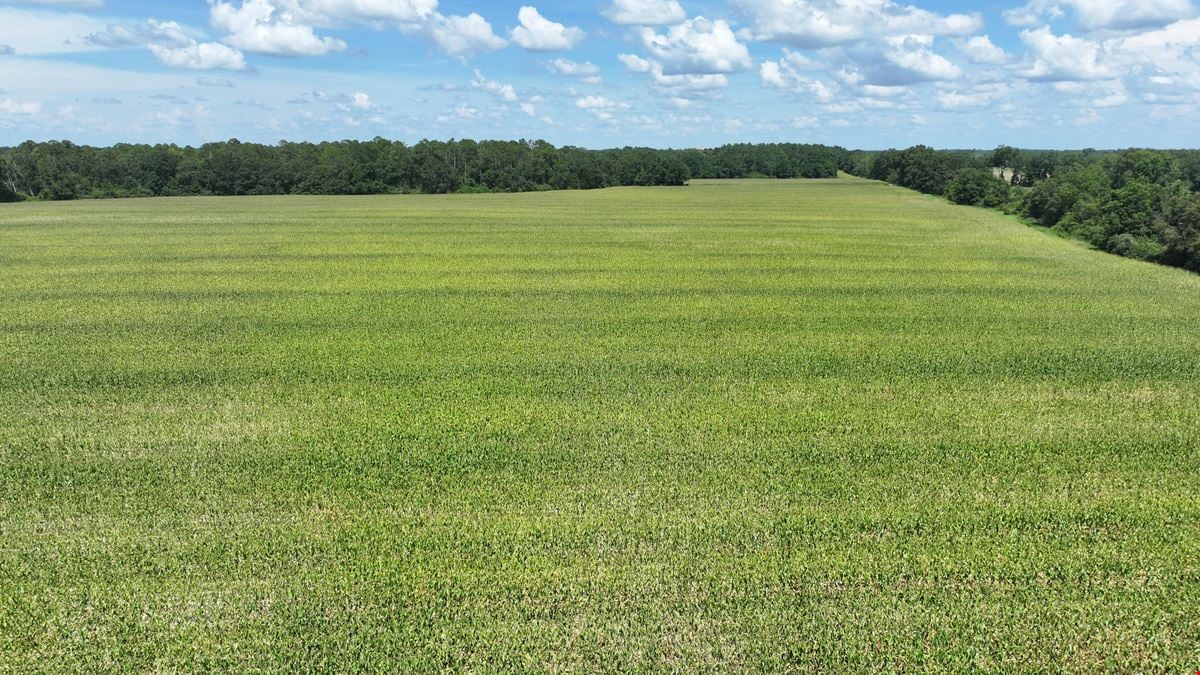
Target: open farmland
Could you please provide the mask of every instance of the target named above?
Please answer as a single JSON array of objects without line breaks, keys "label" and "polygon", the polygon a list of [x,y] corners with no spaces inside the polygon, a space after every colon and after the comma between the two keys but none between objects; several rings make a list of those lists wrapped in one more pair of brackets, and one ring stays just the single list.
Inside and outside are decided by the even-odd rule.
[{"label": "open farmland", "polygon": [[988,211],[955,206],[880,183],[849,180],[697,183],[689,187],[471,196],[203,198],[21,204],[0,206],[0,670],[457,669],[489,670],[1096,669],[1195,671],[1200,652],[1200,276],[1091,251]]}]

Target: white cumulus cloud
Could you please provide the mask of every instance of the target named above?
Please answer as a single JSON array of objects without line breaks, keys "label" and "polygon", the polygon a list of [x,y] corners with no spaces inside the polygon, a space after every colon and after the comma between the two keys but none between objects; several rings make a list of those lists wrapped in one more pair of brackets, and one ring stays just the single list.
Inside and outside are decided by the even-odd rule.
[{"label": "white cumulus cloud", "polygon": [[1007,63],[1011,60],[1011,56],[1001,48],[995,45],[987,35],[980,35],[966,39],[959,39],[954,41],[957,47],[972,63],[981,64],[998,65]]},{"label": "white cumulus cloud", "polygon": [[0,113],[25,116],[40,114],[42,107],[41,102],[20,102],[10,98],[0,99]]},{"label": "white cumulus cloud", "polygon": [[804,75],[805,72],[820,70],[820,66],[803,55],[785,48],[782,57],[777,61],[768,60],[761,63],[759,73],[761,82],[767,87],[786,90],[806,97],[810,96],[821,103],[831,103],[840,91],[840,87],[835,83],[829,83]]},{"label": "white cumulus cloud", "polygon": [[934,37],[929,35],[887,36],[877,48],[858,48],[849,53],[854,63],[838,73],[843,82],[854,85],[905,86],[926,82],[948,81],[957,79],[963,75],[962,69],[943,56],[934,51]]},{"label": "white cumulus cloud", "polygon": [[316,56],[346,49],[346,43],[339,39],[318,36],[312,26],[300,21],[298,13],[275,5],[272,0],[246,0],[239,5],[229,2],[217,2],[210,7],[210,20],[215,29],[227,33],[223,41],[239,49],[253,53],[281,56]]},{"label": "white cumulus cloud", "polygon": [[695,74],[666,74],[661,63],[631,54],[621,54],[617,56],[629,72],[650,75],[653,88],[660,93],[670,96],[709,91],[728,86],[728,80],[725,74],[719,73]]},{"label": "white cumulus cloud", "polygon": [[238,71],[246,68],[245,56],[237,49],[221,43],[201,41],[196,38],[197,32],[189,29],[174,21],[160,21],[151,19],[138,24],[111,24],[104,30],[86,36],[85,41],[94,46],[112,48],[135,46],[147,48],[161,63],[170,67],[203,70],[221,69]]},{"label": "white cumulus cloud", "polygon": [[876,35],[891,35],[920,34],[942,36],[966,36],[979,31],[984,24],[978,14],[939,14],[911,5],[902,5],[890,0],[731,0],[732,6],[748,20],[751,28],[746,32],[758,40],[779,42],[806,49],[813,49],[855,43]]},{"label": "white cumulus cloud", "polygon": [[474,77],[471,84],[473,88],[492,94],[507,102],[517,102],[519,98],[513,85],[509,84],[504,84],[494,81],[488,80],[479,69],[474,70]]},{"label": "white cumulus cloud", "polygon": [[[318,34],[318,29],[343,27],[348,23],[363,23],[374,26],[391,23],[407,34],[424,34],[446,53],[461,59],[502,48],[508,43],[496,35],[490,23],[478,13],[448,16],[438,13],[438,0],[215,0],[210,8],[210,20],[214,28],[225,33],[224,42],[247,52],[283,56],[317,56],[344,50],[349,46],[342,39]],[[546,35],[520,34],[531,41]],[[534,11],[523,13],[532,22]],[[564,27],[569,38],[575,35]]]},{"label": "white cumulus cloud", "polygon": [[656,26],[674,25],[683,22],[686,18],[686,13],[681,4],[676,0],[613,0],[602,13],[614,23],[625,25]]},{"label": "white cumulus cloud", "polygon": [[626,103],[615,102],[603,96],[592,95],[577,99],[575,105],[579,109],[584,110],[591,113],[597,117],[604,120],[611,120],[614,116],[613,112],[628,110],[632,107]]},{"label": "white cumulus cloud", "polygon": [[160,62],[167,66],[197,70],[223,69],[228,70],[243,70],[246,66],[243,54],[235,49],[221,43],[193,43],[182,47],[173,47],[157,45],[148,45],[150,50]]},{"label": "white cumulus cloud", "polygon": [[514,43],[527,50],[537,52],[560,51],[572,49],[584,40],[585,34],[583,30],[577,27],[569,27],[543,17],[535,7],[525,6],[519,10],[518,19],[521,25],[511,31],[511,37]]},{"label": "white cumulus cloud", "polygon": [[567,59],[558,58],[546,65],[553,74],[579,78],[583,82],[589,84],[598,84],[602,81],[600,68],[591,62],[578,63]]},{"label": "white cumulus cloud", "polygon": [[448,54],[464,59],[470,56],[500,49],[506,46],[507,42],[495,34],[490,23],[476,12],[465,16],[435,16],[430,25],[429,30],[432,39]]},{"label": "white cumulus cloud", "polygon": [[281,0],[281,7],[297,13],[302,21],[311,21],[319,25],[333,25],[334,23],[348,20],[369,22],[378,21],[389,21],[401,23],[413,23],[423,21],[432,17],[438,7],[438,0]]},{"label": "white cumulus cloud", "polygon": [[1115,77],[1114,71],[1102,62],[1102,54],[1100,44],[1067,34],[1059,36],[1054,34],[1047,25],[1035,30],[1021,31],[1021,38],[1029,48],[1031,63],[1019,73],[1029,80],[1051,82],[1100,80]]},{"label": "white cumulus cloud", "polygon": [[1030,27],[1035,25],[1043,18],[1057,19],[1064,16],[1064,8],[1073,10],[1079,29],[1086,31],[1144,29],[1164,26],[1178,20],[1193,18],[1200,12],[1192,0],[1032,0],[1024,6],[1006,11],[1003,16],[1012,25]]},{"label": "white cumulus cloud", "polygon": [[649,28],[642,28],[639,34],[644,45],[664,67],[664,72],[671,74],[691,74],[728,73],[751,68],[753,64],[748,48],[736,36],[727,21],[721,20],[708,20],[702,16],[669,28],[663,35]]}]

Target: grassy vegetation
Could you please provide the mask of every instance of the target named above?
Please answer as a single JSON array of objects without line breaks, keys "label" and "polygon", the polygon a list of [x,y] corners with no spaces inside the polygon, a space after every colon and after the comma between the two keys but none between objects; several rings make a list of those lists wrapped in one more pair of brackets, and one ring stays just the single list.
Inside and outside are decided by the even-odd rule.
[{"label": "grassy vegetation", "polygon": [[453,669],[498,670],[791,669],[1196,670],[1200,661],[1200,276],[1089,251],[987,211],[958,207],[879,183],[848,179],[810,182],[704,182],[688,188],[444,197],[178,199],[26,204],[0,207],[0,670]]}]

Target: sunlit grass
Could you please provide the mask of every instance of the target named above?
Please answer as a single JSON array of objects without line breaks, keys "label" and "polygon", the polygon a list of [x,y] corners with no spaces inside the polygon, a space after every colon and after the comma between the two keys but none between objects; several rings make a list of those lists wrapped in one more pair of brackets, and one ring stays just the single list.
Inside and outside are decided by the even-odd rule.
[{"label": "sunlit grass", "polygon": [[702,182],[687,188],[439,197],[177,199],[0,206],[0,670],[386,669],[585,670],[983,669],[1195,671],[1200,659],[1200,277],[1086,250],[983,210],[958,208],[887,185],[851,180],[805,182]]}]

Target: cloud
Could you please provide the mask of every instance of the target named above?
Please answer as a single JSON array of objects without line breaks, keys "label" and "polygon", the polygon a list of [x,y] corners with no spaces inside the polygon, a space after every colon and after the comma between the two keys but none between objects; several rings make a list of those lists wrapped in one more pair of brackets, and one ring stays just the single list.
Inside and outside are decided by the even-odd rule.
[{"label": "cloud", "polygon": [[1011,60],[1011,56],[1001,48],[993,44],[989,37],[984,34],[967,39],[958,39],[953,41],[955,45],[972,63],[992,65],[999,65],[1007,63]]},{"label": "cloud", "polygon": [[222,12],[246,16],[252,16],[261,21],[329,28],[340,26],[349,22],[368,23],[390,22],[400,24],[420,24],[434,17],[438,6],[438,0],[221,0],[209,4],[227,6]]},{"label": "cloud", "polygon": [[219,43],[198,43],[194,43],[181,47],[170,47],[158,45],[148,45],[149,49],[161,63],[172,67],[199,70],[221,69],[228,70],[243,70],[247,67],[243,54],[237,50]]},{"label": "cloud", "polygon": [[1176,22],[1164,28],[1106,41],[1104,45],[1107,51],[1128,62],[1140,63],[1146,67],[1161,74],[1200,75],[1200,18]]},{"label": "cloud", "polygon": [[[382,23],[392,23],[408,34],[423,33],[448,54],[461,59],[505,47],[507,42],[495,34],[490,23],[477,13],[447,16],[437,12],[438,0],[219,0],[212,5],[209,16],[213,26],[227,34],[223,42],[248,52],[280,56],[318,56],[347,49],[347,44],[341,39],[318,35],[317,28],[343,27],[347,22],[378,26]],[[541,18],[536,9],[527,8],[533,12],[523,12],[528,23],[538,29],[545,29],[546,25],[538,24],[533,17]],[[536,35],[523,25],[522,40],[551,39],[543,32]],[[576,39],[576,29],[562,28],[566,39]],[[544,24],[558,26],[543,19]]]},{"label": "cloud", "polygon": [[837,84],[824,82],[804,76],[801,72],[818,69],[820,66],[801,54],[784,48],[782,59],[775,61],[764,61],[760,66],[759,74],[761,82],[767,87],[785,90],[798,94],[814,97],[818,102],[829,103],[834,99],[840,88]]},{"label": "cloud", "polygon": [[231,88],[237,87],[233,81],[226,79],[207,76],[198,76],[196,79],[196,83],[201,86]]},{"label": "cloud", "polygon": [[15,49],[9,45],[5,44],[0,44],[0,56],[9,55],[15,54]]},{"label": "cloud", "polygon": [[630,72],[641,73],[646,73],[650,72],[653,65],[650,60],[631,54],[618,54],[618,60],[622,62]]},{"label": "cloud", "polygon": [[87,35],[105,30],[106,24],[96,18],[73,12],[53,11],[0,6],[0,43],[10,46],[14,53],[24,56],[89,51],[93,51],[100,48],[85,41]]},{"label": "cloud", "polygon": [[728,78],[723,74],[718,73],[700,74],[666,74],[661,63],[631,54],[621,54],[617,57],[626,67],[629,72],[650,75],[653,88],[660,93],[670,96],[676,96],[681,94],[701,92],[722,88],[728,86]]},{"label": "cloud", "polygon": [[199,70],[223,69],[228,70],[244,70],[246,66],[244,55],[238,50],[223,44],[212,42],[200,42],[194,36],[194,32],[173,21],[160,22],[153,18],[137,24],[114,24],[107,26],[105,30],[88,35],[85,39],[87,43],[98,47],[115,48],[131,46],[146,47],[163,64],[172,67]]},{"label": "cloud", "polygon": [[602,12],[612,22],[623,25],[654,26],[663,26],[681,23],[686,19],[686,12],[677,0],[613,0]]},{"label": "cloud", "polygon": [[473,88],[487,92],[496,96],[507,102],[515,102],[519,100],[514,87],[510,84],[504,84],[486,79],[480,70],[476,69],[474,72],[474,78],[471,84]]},{"label": "cloud", "polygon": [[[1042,23],[1042,11],[1032,8],[1029,4],[1022,7],[1004,10],[1002,14],[1004,20],[1009,26],[1024,27],[1028,28],[1037,26]],[[1061,10],[1054,6],[1053,9],[1054,14],[1053,18],[1060,18],[1063,14]],[[1051,12],[1048,6],[1046,13]]]},{"label": "cloud", "polygon": [[628,110],[632,107],[626,103],[619,103],[602,96],[587,96],[577,99],[575,106],[580,109],[588,112],[603,120],[612,120],[614,117],[614,112]]},{"label": "cloud", "polygon": [[934,38],[928,34],[886,37],[878,48],[856,48],[848,53],[854,64],[845,69],[842,79],[848,83],[884,86],[904,86],[927,82],[948,81],[958,79],[963,73],[959,67],[933,51]]},{"label": "cloud", "polygon": [[1047,25],[1035,30],[1023,30],[1020,37],[1030,49],[1031,64],[1020,72],[1021,76],[1034,81],[1052,82],[1101,80],[1114,78],[1115,72],[1101,62],[1101,48],[1097,43],[1067,34],[1060,36],[1053,34]]},{"label": "cloud", "polygon": [[781,89],[790,88],[789,79],[783,72],[781,62],[769,61],[764,61],[760,66],[760,78],[764,85]]},{"label": "cloud", "polygon": [[202,105],[198,104],[188,111],[178,107],[162,112],[156,112],[146,118],[143,122],[148,125],[173,127],[186,126],[194,126],[209,117],[209,110]]},{"label": "cloud", "polygon": [[1194,18],[1200,13],[1192,0],[1032,0],[1024,6],[1004,12],[1004,19],[1013,26],[1034,27],[1043,18],[1057,19],[1064,16],[1063,7],[1074,10],[1077,27],[1084,31],[1109,30],[1131,30],[1162,27],[1178,20]]},{"label": "cloud", "polygon": [[765,60],[760,65],[760,78],[765,85],[776,88],[785,89],[793,88],[795,83],[804,79],[799,75],[800,71],[816,70],[823,67],[800,53],[784,48],[782,56],[778,61]]},{"label": "cloud", "polygon": [[0,99],[0,113],[22,116],[40,115],[43,105],[39,102],[19,102],[11,98]]},{"label": "cloud", "polygon": [[347,49],[346,43],[339,39],[318,36],[312,26],[299,22],[296,14],[275,6],[271,0],[245,0],[239,5],[229,2],[215,2],[210,9],[210,20],[214,28],[228,34],[222,41],[239,49],[253,53],[280,56],[316,56]]},{"label": "cloud", "polygon": [[456,121],[472,120],[480,117],[480,111],[477,109],[465,104],[460,104],[453,109],[451,115],[440,115],[435,120],[440,124]]},{"label": "cloud", "polygon": [[518,17],[521,25],[511,31],[511,37],[514,43],[527,50],[538,52],[559,51],[572,49],[584,40],[585,34],[583,30],[577,27],[570,27],[545,19],[535,7],[525,6],[519,10]]},{"label": "cloud", "polygon": [[701,16],[668,29],[665,34],[660,34],[649,28],[642,28],[639,34],[644,45],[662,65],[666,74],[695,74],[728,73],[751,68],[753,64],[748,48],[739,41],[728,23],[722,20],[711,21]]},{"label": "cloud", "polygon": [[590,84],[598,84],[602,81],[600,68],[589,61],[590,62],[579,63],[564,59],[559,58],[547,64],[547,68],[554,74],[578,78],[585,83]]},{"label": "cloud", "polygon": [[160,22],[154,19],[150,19],[138,24],[111,24],[103,31],[90,34],[84,38],[87,43],[100,47],[113,48],[128,46],[147,46],[153,44],[176,47],[185,47],[195,42],[187,30],[175,21]]},{"label": "cloud", "polygon": [[665,75],[658,66],[651,70],[652,84],[657,90],[670,95],[676,95],[709,91],[722,88],[728,86],[728,79],[724,74],[682,75]]},{"label": "cloud", "polygon": [[313,92],[314,97],[324,101],[336,101],[334,106],[337,111],[345,115],[341,118],[343,123],[352,126],[358,126],[363,120],[372,121],[372,116],[364,114],[376,112],[380,109],[372,100],[369,95],[363,92],[356,92],[351,95],[340,94],[336,96],[330,96],[322,92]]},{"label": "cloud", "polygon": [[806,49],[815,49],[855,43],[874,35],[891,36],[913,34],[944,36],[966,36],[979,31],[984,24],[979,14],[958,14],[942,15],[911,5],[900,5],[890,0],[730,0],[733,7],[748,20],[752,27],[745,34],[757,40],[778,42]]},{"label": "cloud", "polygon": [[940,107],[945,110],[956,111],[985,108],[990,107],[1004,92],[1000,89],[990,88],[963,93],[957,90],[940,92],[935,96]]},{"label": "cloud", "polygon": [[428,29],[431,37],[446,54],[464,59],[475,54],[498,50],[506,46],[507,42],[494,33],[491,25],[483,17],[476,13],[472,13],[466,16],[447,16],[437,15],[432,19]]},{"label": "cloud", "polygon": [[1190,48],[1200,46],[1200,19],[1193,19],[1176,22],[1162,29],[1144,32],[1136,35],[1117,39],[1114,43],[1125,49],[1136,50],[1151,50],[1174,47]]},{"label": "cloud", "polygon": [[1120,82],[1116,82],[1114,86],[1107,91],[1102,92],[1093,98],[1090,103],[1093,108],[1111,108],[1123,106],[1130,102],[1130,98],[1124,86]]},{"label": "cloud", "polygon": [[[584,110],[603,109],[610,109],[617,108],[618,105],[606,97],[593,95],[581,98],[576,101],[576,107]],[[626,105],[623,107],[627,108],[630,106]]]},{"label": "cloud", "polygon": [[6,4],[27,5],[45,7],[63,8],[84,9],[98,9],[104,6],[103,0],[6,0]]},{"label": "cloud", "polygon": [[284,8],[297,13],[301,20],[311,22],[317,25],[335,25],[339,22],[350,21],[368,22],[387,21],[399,23],[418,23],[434,17],[438,4],[438,0],[281,0],[280,5]]}]

